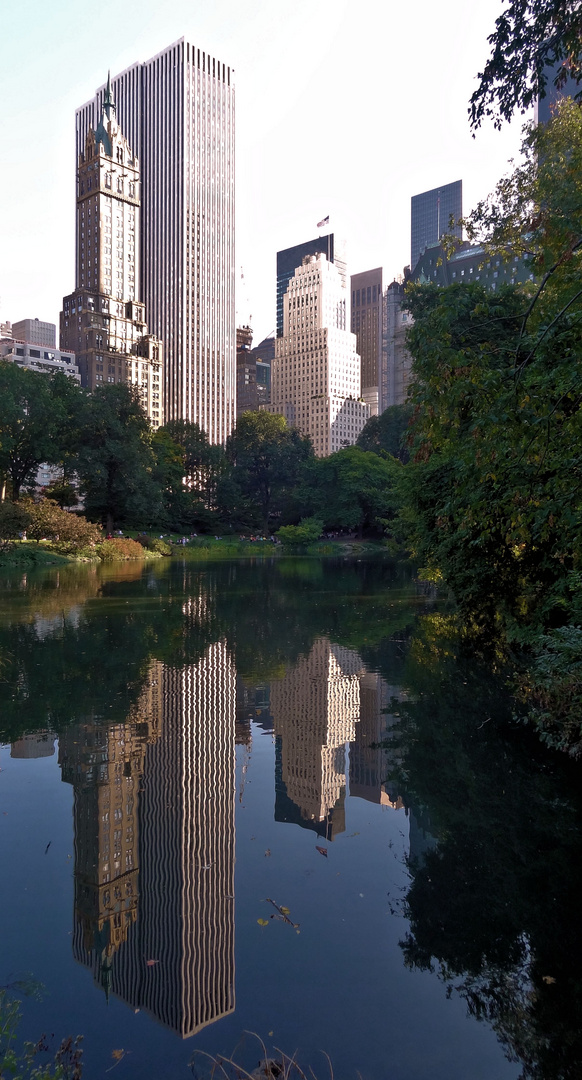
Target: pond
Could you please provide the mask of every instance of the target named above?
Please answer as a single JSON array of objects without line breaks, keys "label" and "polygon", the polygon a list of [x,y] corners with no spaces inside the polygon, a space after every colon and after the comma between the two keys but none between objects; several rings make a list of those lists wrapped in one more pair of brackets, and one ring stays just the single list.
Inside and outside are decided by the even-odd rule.
[{"label": "pond", "polygon": [[324,1079],[331,1059],[336,1080],[511,1080],[520,1077],[558,1080],[582,1076],[581,851],[579,766],[546,750],[514,716],[500,662],[464,655],[449,608],[404,565],[385,559],[281,558],[205,565],[178,559],[113,567],[80,566],[0,577],[0,895],[3,917],[0,987],[24,983],[37,990],[22,999],[21,1039],[45,1037],[53,1055],[63,1036],[83,1035],[83,1079],[152,1080],[209,1075],[210,1056],[225,1055],[252,1072],[261,1055],[257,1035]]}]

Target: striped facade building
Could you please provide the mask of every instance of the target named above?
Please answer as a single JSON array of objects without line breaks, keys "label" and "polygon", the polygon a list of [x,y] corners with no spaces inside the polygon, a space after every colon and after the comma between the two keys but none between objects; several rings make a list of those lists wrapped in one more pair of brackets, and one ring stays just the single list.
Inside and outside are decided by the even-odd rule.
[{"label": "striped facade building", "polygon": [[[156,679],[160,718],[155,740],[148,740],[136,794],[134,847],[136,880],[130,894],[136,898],[129,915],[119,911],[126,932],[113,948],[103,951],[104,938],[95,919],[95,905],[88,914],[77,902],[74,947],[75,959],[91,968],[96,982],[135,1009],[146,1009],[153,1018],[185,1039],[234,1010],[235,998],[234,916],[236,679],[233,661],[224,642],[211,644],[198,664],[177,668],[156,664]],[[80,866],[99,865],[97,808],[94,797],[87,789],[83,817],[93,816],[92,832],[82,823],[80,798],[75,800],[76,863]],[[151,729],[142,713],[143,733]]]},{"label": "striped facade building", "polygon": [[[140,249],[140,294],[146,308],[151,332],[164,342],[164,421],[178,419],[195,421],[206,431],[212,444],[224,442],[234,423],[236,391],[235,272],[234,233],[235,211],[234,170],[235,93],[232,69],[183,38],[144,63],[136,63],[110,81],[120,125],[140,164],[142,201]],[[84,152],[88,132],[98,124],[107,90],[105,85],[76,112],[76,156]]]}]

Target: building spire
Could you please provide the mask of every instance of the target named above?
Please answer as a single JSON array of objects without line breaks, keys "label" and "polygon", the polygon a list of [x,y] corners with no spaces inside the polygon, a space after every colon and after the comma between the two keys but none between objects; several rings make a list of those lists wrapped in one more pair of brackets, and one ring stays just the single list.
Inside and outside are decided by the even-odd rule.
[{"label": "building spire", "polygon": [[108,121],[111,119],[111,112],[115,113],[115,104],[111,87],[110,71],[108,71],[108,76],[103,105],[103,112],[107,114]]}]

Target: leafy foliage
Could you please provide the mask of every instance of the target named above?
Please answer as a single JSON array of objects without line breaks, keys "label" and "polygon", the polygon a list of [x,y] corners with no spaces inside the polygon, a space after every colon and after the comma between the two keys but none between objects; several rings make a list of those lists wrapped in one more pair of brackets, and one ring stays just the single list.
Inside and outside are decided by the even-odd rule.
[{"label": "leafy foliage", "polygon": [[[430,286],[409,287],[407,302],[415,320],[407,339],[414,363],[413,463],[403,471],[401,493],[406,508],[403,514],[413,550],[423,565],[441,571],[467,618],[490,628],[500,617],[511,639],[535,650],[548,632],[582,621],[578,582],[581,562],[582,400],[579,384],[582,290],[579,285],[582,250],[582,110],[566,101],[548,126],[525,136],[525,162],[473,216],[473,225],[489,237],[490,252],[527,247],[541,281],[540,286],[507,286],[491,294],[476,282],[440,290]],[[568,727],[577,745],[582,729],[582,710],[577,705]]]},{"label": "leafy foliage", "polygon": [[361,534],[365,530],[381,534],[389,528],[397,508],[396,477],[400,470],[400,464],[393,458],[362,450],[357,446],[352,446],[339,451],[327,458],[312,459],[305,470],[303,483],[297,493],[298,504],[321,518],[326,529],[356,530]]},{"label": "leafy foliage", "polygon": [[252,526],[257,525],[268,531],[271,523],[280,516],[286,499],[298,482],[305,462],[313,458],[313,449],[308,438],[304,437],[295,429],[288,427],[284,417],[262,411],[252,412],[243,413],[227,443],[226,451],[229,462],[234,467],[219,494],[228,517]]},{"label": "leafy foliage", "polygon": [[356,445],[363,450],[378,453],[384,452],[405,463],[410,459],[406,442],[407,430],[412,417],[412,407],[407,403],[401,405],[390,406],[379,415],[370,417],[359,436]]},{"label": "leafy foliage", "polygon": [[0,547],[10,546],[10,541],[18,538],[22,533],[26,531],[31,519],[26,506],[21,502],[15,503],[10,500],[6,500],[0,504]]},{"label": "leafy foliage", "polygon": [[101,530],[93,524],[89,523],[85,518],[61,509],[56,502],[47,498],[41,498],[37,503],[29,498],[20,502],[28,518],[28,524],[26,528],[27,538],[39,541],[43,539],[52,541],[55,549],[66,554],[85,547],[92,548],[102,539]]},{"label": "leafy foliage", "polygon": [[72,421],[71,414],[82,399],[82,390],[62,373],[51,376],[41,375],[7,361],[0,361],[0,474],[9,479],[13,501],[17,501],[24,486],[32,482],[41,463],[60,463],[64,454],[64,433]]},{"label": "leafy foliage", "polygon": [[124,383],[98,387],[85,403],[75,456],[75,464],[88,515],[99,520],[111,531],[115,522],[142,522],[147,524],[159,520],[162,508],[160,487],[153,478],[154,460],[151,444],[151,431],[136,390]]},{"label": "leafy foliage", "polygon": [[[523,112],[532,105],[538,96],[544,97],[550,79],[559,90],[570,77],[578,85],[582,79],[581,44],[582,36],[582,13],[578,0],[506,0],[505,7],[495,24],[495,30],[488,38],[492,51],[483,71],[479,73],[479,85],[471,97],[469,111],[471,127],[477,130],[485,117],[493,117],[495,126],[499,129],[503,121],[509,121],[516,110]],[[582,87],[576,96],[582,95]]]},{"label": "leafy foliage", "polygon": [[317,541],[321,535],[323,528],[323,523],[321,519],[315,517],[303,518],[297,526],[284,526],[278,531],[277,535],[284,545],[304,545]]},{"label": "leafy foliage", "polygon": [[144,549],[142,545],[136,541],[128,537],[113,537],[101,541],[97,547],[97,551],[102,561],[106,562],[117,561],[121,559],[136,559],[143,558],[144,554]]}]

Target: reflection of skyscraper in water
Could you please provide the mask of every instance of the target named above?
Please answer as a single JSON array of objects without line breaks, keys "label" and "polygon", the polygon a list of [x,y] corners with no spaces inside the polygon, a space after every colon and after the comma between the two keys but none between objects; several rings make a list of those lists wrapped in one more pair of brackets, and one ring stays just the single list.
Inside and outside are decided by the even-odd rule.
[{"label": "reflection of skyscraper in water", "polygon": [[[160,664],[161,731],[155,743],[147,747],[138,797],[139,843],[139,900],[136,921],[115,953],[108,978],[112,991],[135,1008],[144,1008],[184,1038],[234,1010],[234,807],[235,783],[235,668],[224,643],[219,643],[209,646],[198,664],[176,669]],[[77,938],[77,958],[93,967],[95,978],[99,978],[99,957]]]},{"label": "reflection of skyscraper in water", "polygon": [[63,780],[72,784],[74,789],[75,901],[75,955],[94,965],[95,976],[108,993],[111,987],[113,957],[126,938],[137,916],[138,896],[138,831],[137,798],[147,745],[159,736],[161,717],[161,664],[152,663],[141,697],[124,723],[107,723],[98,716],[63,731],[59,742],[59,758]]},{"label": "reflection of skyscraper in water", "polygon": [[345,829],[346,744],[354,739],[360,708],[360,689],[359,676],[362,671],[362,660],[356,652],[334,644],[322,637],[315,642],[308,656],[304,658],[282,679],[271,683],[271,707],[277,739],[275,820],[296,823],[311,829],[330,840]]},{"label": "reflection of skyscraper in water", "polygon": [[400,809],[404,804],[387,779],[393,754],[387,747],[378,744],[386,741],[391,729],[398,720],[388,711],[390,702],[402,693],[399,688],[388,685],[378,673],[366,672],[360,678],[360,716],[353,743],[350,748],[350,795],[367,801]]},{"label": "reflection of skyscraper in water", "polygon": [[[211,644],[198,664],[180,669],[164,669],[164,731],[145,763],[140,820],[142,824],[142,882],[143,910],[140,914],[141,961],[143,976],[140,1004],[184,1038],[234,1010],[234,935],[235,667],[224,643]],[[153,958],[159,962],[145,970],[145,958]]]}]

